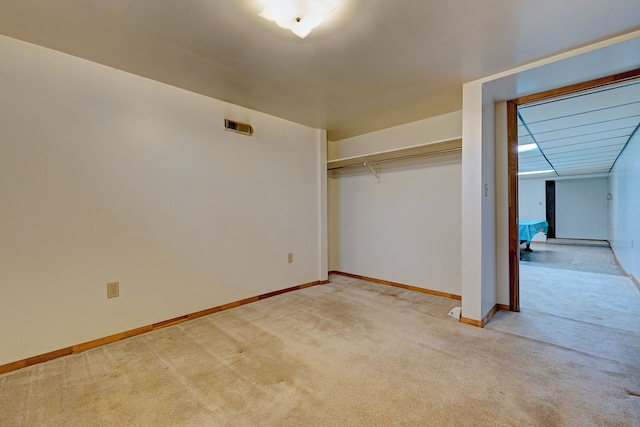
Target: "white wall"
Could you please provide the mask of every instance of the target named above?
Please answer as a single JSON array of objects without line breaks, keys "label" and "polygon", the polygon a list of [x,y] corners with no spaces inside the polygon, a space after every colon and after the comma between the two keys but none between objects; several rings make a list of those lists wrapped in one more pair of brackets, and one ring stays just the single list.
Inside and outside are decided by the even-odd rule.
[{"label": "white wall", "polygon": [[556,180],[556,238],[569,238],[607,240],[608,234],[608,204],[606,197],[608,190],[608,177],[595,178]]},{"label": "white wall", "polygon": [[[0,212],[0,324],[0,365],[13,361],[271,291],[322,279],[327,254],[322,252],[325,229],[322,212],[324,187],[322,153],[327,149],[324,131],[312,129],[19,41],[0,36],[0,196],[3,202]],[[247,137],[222,130],[224,117],[253,124],[256,136]],[[120,281],[120,298],[106,299],[106,282]],[[287,264],[287,252],[294,252],[294,264]]]},{"label": "white wall", "polygon": [[328,245],[329,271],[341,271],[341,248],[340,239],[341,231],[340,226],[341,222],[340,209],[340,186],[341,182],[340,179],[333,178],[329,178],[327,187],[328,197],[327,205],[328,207]]},{"label": "white wall", "polygon": [[[460,295],[461,205],[460,193],[461,183],[461,163],[457,161],[414,164],[410,167],[382,168],[380,184],[368,170],[354,174],[342,174],[329,180],[330,269],[411,285],[433,290]],[[388,149],[389,145],[404,141],[407,146],[429,142],[432,129],[439,139],[460,137],[461,123],[451,124],[452,114],[395,128],[396,132],[372,133],[332,143],[337,152],[355,155],[355,151],[348,152],[352,146],[368,146],[368,139],[379,141],[370,146],[377,151]],[[436,124],[447,123],[444,130]]]},{"label": "white wall", "polygon": [[482,141],[493,140],[494,144],[482,144],[482,166],[481,209],[479,213],[482,217],[481,245],[482,249],[480,254],[483,265],[489,268],[482,268],[482,277],[481,310],[480,314],[489,312],[497,302],[497,287],[496,254],[497,249],[496,238],[497,234],[496,221],[497,208],[496,203],[496,147],[495,142],[497,134],[495,127],[496,117],[495,102],[491,99],[483,88],[482,93],[483,110],[482,115]]},{"label": "white wall", "polygon": [[496,267],[496,253],[499,246],[496,242],[498,231],[496,227],[496,192],[500,189],[496,185],[496,161],[498,157],[496,150],[496,136],[500,136],[495,131],[496,120],[495,103],[487,94],[482,84],[465,84],[463,88],[463,142],[462,165],[462,292],[462,316],[468,319],[481,320],[497,302],[497,287],[498,273]]},{"label": "white wall", "polygon": [[[556,184],[556,238],[566,238],[606,240],[608,235],[608,207],[606,196],[608,189],[608,177],[604,176],[594,177],[583,177],[533,178],[519,178],[519,218],[525,220],[537,220],[546,218],[546,181],[554,180]],[[535,237],[534,241],[545,241],[544,235],[540,233]]]},{"label": "white wall", "polygon": [[[518,198],[519,204],[518,211],[519,219],[526,220],[546,220],[546,178],[518,178]],[[546,241],[546,236],[542,233],[538,233],[533,239],[534,242],[542,242]]]},{"label": "white wall", "polygon": [[461,137],[462,110],[402,125],[397,126],[366,134],[338,141],[329,141],[328,146],[328,159],[332,160],[403,148],[448,139]]},{"label": "white wall", "polygon": [[636,278],[640,279],[640,159],[640,135],[637,131],[635,135],[631,140],[613,168],[609,181],[610,185],[609,190],[612,196],[609,206],[610,228],[610,241],[617,258],[625,270]]},{"label": "white wall", "polygon": [[546,220],[546,178],[539,178],[535,179],[531,178],[518,178],[518,185],[519,211],[519,218],[525,220]]}]

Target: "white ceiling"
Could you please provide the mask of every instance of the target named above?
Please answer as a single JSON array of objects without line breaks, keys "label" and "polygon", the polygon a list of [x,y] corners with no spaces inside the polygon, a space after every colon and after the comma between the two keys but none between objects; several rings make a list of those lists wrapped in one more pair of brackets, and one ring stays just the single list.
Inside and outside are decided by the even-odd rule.
[{"label": "white ceiling", "polygon": [[519,107],[518,143],[521,145],[535,143],[540,150],[519,153],[518,172],[527,172],[553,169],[556,172],[536,176],[566,176],[570,175],[608,173],[629,139],[640,125],[640,80],[636,79],[573,94],[554,99]]},{"label": "white ceiling", "polygon": [[34,43],[192,91],[314,127],[328,129],[331,141],[462,109],[461,85],[545,57],[640,28],[640,0],[453,0],[441,1],[409,0],[345,0],[324,24],[303,40],[256,15],[263,7],[261,0],[1,0],[0,5],[0,34]]}]

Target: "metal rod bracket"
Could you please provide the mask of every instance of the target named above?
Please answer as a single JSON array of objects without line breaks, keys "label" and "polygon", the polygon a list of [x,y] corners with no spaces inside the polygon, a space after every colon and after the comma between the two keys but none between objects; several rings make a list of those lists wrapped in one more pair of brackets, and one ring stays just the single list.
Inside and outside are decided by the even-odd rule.
[{"label": "metal rod bracket", "polygon": [[381,181],[380,173],[380,169],[378,166],[375,170],[365,159],[364,166],[365,166],[369,168],[373,175],[377,178],[377,182],[380,183]]}]

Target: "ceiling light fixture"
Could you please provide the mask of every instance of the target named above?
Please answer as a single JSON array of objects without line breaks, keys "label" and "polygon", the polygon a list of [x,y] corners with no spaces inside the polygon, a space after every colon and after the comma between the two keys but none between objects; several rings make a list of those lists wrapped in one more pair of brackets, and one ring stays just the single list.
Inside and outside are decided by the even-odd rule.
[{"label": "ceiling light fixture", "polygon": [[281,27],[290,30],[296,35],[301,38],[305,38],[313,28],[317,27],[324,19],[336,9],[339,0],[268,0],[268,6],[258,15],[264,18],[275,23]]},{"label": "ceiling light fixture", "polygon": [[536,143],[532,143],[528,144],[518,145],[518,153],[521,153],[536,150],[538,149],[538,147]]},{"label": "ceiling light fixture", "polygon": [[538,174],[551,173],[556,172],[552,169],[550,169],[548,170],[531,171],[527,172],[518,172],[518,176],[525,175],[531,175]]}]

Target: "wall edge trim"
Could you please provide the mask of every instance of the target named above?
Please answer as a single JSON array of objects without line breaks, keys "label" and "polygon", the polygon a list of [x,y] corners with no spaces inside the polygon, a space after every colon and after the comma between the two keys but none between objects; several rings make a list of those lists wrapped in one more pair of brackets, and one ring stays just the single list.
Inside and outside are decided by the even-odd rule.
[{"label": "wall edge trim", "polygon": [[499,310],[504,310],[509,311],[509,306],[501,304],[495,304],[483,318],[482,320],[478,320],[462,317],[461,316],[460,322],[466,324],[482,328],[484,328],[489,321],[495,314]]}]

